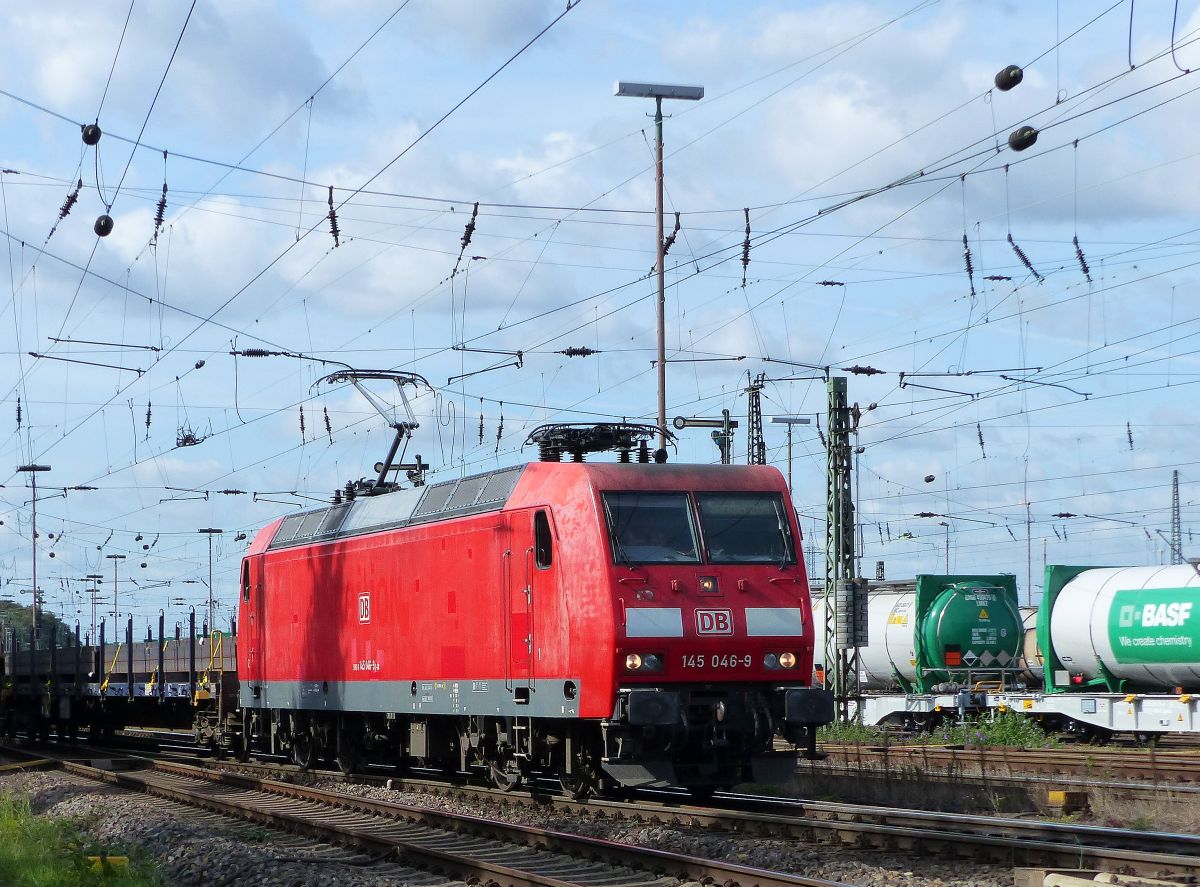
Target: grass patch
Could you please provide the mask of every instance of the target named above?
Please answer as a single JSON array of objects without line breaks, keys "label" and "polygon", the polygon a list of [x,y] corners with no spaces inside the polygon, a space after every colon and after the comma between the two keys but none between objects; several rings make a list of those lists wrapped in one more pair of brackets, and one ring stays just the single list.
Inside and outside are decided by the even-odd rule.
[{"label": "grass patch", "polygon": [[870,744],[881,744],[888,740],[888,733],[882,728],[866,725],[856,721],[840,722],[835,722],[821,726],[818,733],[818,746],[822,743],[847,744],[855,743]]},{"label": "grass patch", "polygon": [[1047,734],[1033,719],[1010,712],[1004,712],[992,717],[970,718],[960,723],[946,724],[934,734],[941,743],[982,746],[1000,746],[1016,748],[1057,748],[1062,744],[1055,736]]},{"label": "grass patch", "polygon": [[1018,748],[1053,748],[1062,745],[1058,739],[1042,730],[1035,720],[1008,711],[991,716],[972,717],[960,722],[947,719],[929,733],[921,733],[902,739],[886,729],[854,722],[836,722],[820,727],[818,743],[849,744],[856,743],[874,745],[902,742],[916,744],[999,746]]},{"label": "grass patch", "polygon": [[0,796],[0,884],[16,887],[143,887],[156,887],[159,883],[148,863],[131,859],[128,868],[100,872],[91,870],[88,856],[99,855],[101,848],[85,840],[75,825],[67,820],[38,817],[31,813],[27,799],[8,794]]}]

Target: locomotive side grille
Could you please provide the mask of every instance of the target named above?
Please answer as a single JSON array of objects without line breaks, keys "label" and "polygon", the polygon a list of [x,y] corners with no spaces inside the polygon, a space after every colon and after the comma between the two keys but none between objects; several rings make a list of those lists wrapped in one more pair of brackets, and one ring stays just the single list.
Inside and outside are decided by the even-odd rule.
[{"label": "locomotive side grille", "polygon": [[283,522],[273,538],[272,547],[288,543],[293,539],[297,531],[304,519],[305,515],[304,513],[289,515]]},{"label": "locomotive side grille", "polygon": [[297,532],[295,538],[306,538],[310,537],[315,533],[324,521],[326,514],[324,510],[308,513]]},{"label": "locomotive side grille", "polygon": [[444,507],[448,511],[474,505],[489,479],[486,475],[461,479]]},{"label": "locomotive side grille", "polygon": [[326,514],[316,534],[323,535],[337,531],[340,527],[346,515],[350,509],[352,503],[344,503],[331,507]]},{"label": "locomotive side grille", "polygon": [[414,517],[421,517],[430,515],[444,510],[449,499],[455,487],[460,482],[456,480],[439,483],[427,486],[425,493],[413,514]]},{"label": "locomotive side grille", "polygon": [[489,476],[486,484],[479,497],[479,504],[506,501],[514,489],[523,469],[519,467],[495,472]]}]

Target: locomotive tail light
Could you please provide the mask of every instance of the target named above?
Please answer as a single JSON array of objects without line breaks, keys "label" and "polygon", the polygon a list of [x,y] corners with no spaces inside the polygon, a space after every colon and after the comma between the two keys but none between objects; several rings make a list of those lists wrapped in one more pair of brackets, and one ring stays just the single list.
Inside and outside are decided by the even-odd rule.
[{"label": "locomotive tail light", "polygon": [[769,669],[775,669],[779,667],[779,657],[774,653],[767,653],[764,657],[764,666]]},{"label": "locomotive tail light", "polygon": [[714,707],[714,714],[717,722],[724,722],[727,712],[727,708],[725,703],[723,700],[717,702]]},{"label": "locomotive tail light", "polygon": [[656,654],[648,654],[643,657],[643,669],[649,671],[659,671],[662,667],[662,658]]},{"label": "locomotive tail light", "polygon": [[707,576],[700,578],[699,583],[700,592],[704,594],[714,594],[718,593],[717,577]]}]

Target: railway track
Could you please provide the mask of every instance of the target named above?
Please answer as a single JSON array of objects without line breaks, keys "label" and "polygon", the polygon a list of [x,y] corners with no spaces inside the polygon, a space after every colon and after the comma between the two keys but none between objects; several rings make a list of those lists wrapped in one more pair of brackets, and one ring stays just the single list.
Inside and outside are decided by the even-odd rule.
[{"label": "railway track", "polygon": [[[1009,865],[1030,865],[1200,876],[1200,836],[983,816],[971,816],[853,804],[726,793],[717,794],[711,806],[697,806],[682,794],[642,793],[633,800],[597,800],[577,801],[549,791],[509,792],[467,783],[409,777],[355,776],[348,781],[452,798],[482,800],[501,806],[552,808],[567,818],[660,823],[686,829],[720,830],[732,834],[888,852],[896,851]],[[247,767],[287,779],[342,781],[341,774],[305,772],[269,764],[216,764],[236,771]]]},{"label": "railway track", "polygon": [[828,756],[825,762],[812,765],[817,768],[834,766],[885,769],[892,767],[920,767],[931,774],[939,771],[961,774],[980,773],[1045,774],[1086,779],[1114,779],[1183,784],[1200,782],[1200,750],[1163,751],[1155,749],[1104,749],[1082,746],[1060,749],[1017,749],[999,746],[984,746],[965,748],[917,745],[864,746],[860,745],[825,745],[821,747]]},{"label": "railway track", "polygon": [[[395,790],[437,795],[455,801],[506,807],[548,808],[565,819],[645,823],[883,852],[901,852],[1006,865],[1089,868],[1150,874],[1200,876],[1200,835],[1147,832],[1065,823],[939,813],[874,806],[720,793],[710,806],[696,806],[684,794],[644,793],[631,800],[573,800],[548,790],[507,792],[462,781],[366,774],[347,778],[338,773],[298,770],[295,766],[266,763],[205,762],[146,762],[144,769],[118,773],[96,771],[101,779],[130,787],[156,773],[209,785],[200,795],[213,798],[212,785],[228,792],[257,792],[298,801],[307,794],[325,804],[353,810],[360,806],[373,815],[410,820],[420,808],[394,802]],[[341,782],[391,789],[377,792],[373,801],[321,788]],[[492,839],[489,833],[472,830],[511,828],[494,822],[467,817],[472,835]],[[666,871],[659,857],[639,863],[611,861],[644,872]],[[786,880],[766,881],[756,872],[754,883],[830,883],[782,876]],[[360,846],[355,835],[326,835],[322,839]],[[724,870],[717,883],[747,883]],[[693,870],[677,869],[677,877],[698,878]],[[424,809],[419,815],[434,818],[451,815]],[[294,825],[301,832],[313,825],[311,820]],[[398,852],[394,846],[370,852]],[[63,766],[73,770],[81,765],[68,763]],[[537,835],[554,834],[535,829]]]},{"label": "railway track", "polygon": [[836,882],[785,874],[717,861],[393,802],[381,802],[325,790],[180,763],[144,761],[139,769],[111,770],[63,759],[59,766],[69,774],[301,834],[320,841],[356,848],[379,859],[388,859],[455,881],[501,885],[553,887],[582,884],[676,886],[680,881],[768,887],[846,887]]}]

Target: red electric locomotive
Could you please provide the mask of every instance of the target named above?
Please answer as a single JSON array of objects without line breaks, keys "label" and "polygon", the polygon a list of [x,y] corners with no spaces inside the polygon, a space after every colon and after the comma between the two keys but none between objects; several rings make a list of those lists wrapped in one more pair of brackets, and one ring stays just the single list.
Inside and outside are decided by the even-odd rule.
[{"label": "red electric locomotive", "polygon": [[[346,772],[365,760],[488,772],[499,785],[510,786],[535,773],[555,773],[577,794],[615,783],[630,786],[684,785],[700,792],[749,780],[778,781],[794,768],[795,753],[771,750],[777,733],[815,754],[815,731],[833,718],[832,696],[811,684],[814,636],[798,527],[781,473],[771,467],[656,464],[646,457],[644,426],[547,426],[531,436],[542,444],[543,459],[572,455],[574,462],[545,461],[403,490],[377,482],[361,483],[345,500],[278,519],[259,533],[242,562],[239,653],[243,754],[259,748],[290,754],[302,767],[329,753]],[[612,446],[621,451],[621,463],[583,463],[583,453]]]}]

